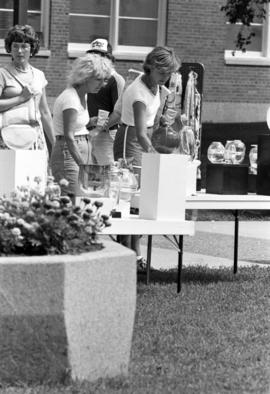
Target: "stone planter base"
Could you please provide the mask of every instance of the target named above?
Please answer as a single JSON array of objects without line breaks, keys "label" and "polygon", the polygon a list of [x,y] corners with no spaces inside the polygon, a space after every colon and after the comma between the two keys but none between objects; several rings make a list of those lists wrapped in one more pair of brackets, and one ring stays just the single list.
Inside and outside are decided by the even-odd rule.
[{"label": "stone planter base", "polygon": [[111,377],[127,374],[130,354],[136,303],[136,259],[132,251],[114,242],[105,241],[103,250],[79,255],[15,257],[0,258],[0,382],[14,384],[19,382],[24,384],[52,382],[63,382],[69,374],[73,379],[93,381],[101,377]]}]

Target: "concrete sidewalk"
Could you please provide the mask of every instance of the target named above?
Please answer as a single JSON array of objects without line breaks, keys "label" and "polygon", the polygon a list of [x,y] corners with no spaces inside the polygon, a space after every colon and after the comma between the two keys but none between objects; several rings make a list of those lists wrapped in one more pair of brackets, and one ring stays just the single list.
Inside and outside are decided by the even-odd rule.
[{"label": "concrete sidewalk", "polygon": [[[239,237],[248,237],[252,238],[270,240],[270,221],[243,221],[239,220]],[[195,227],[196,231],[200,231],[205,232],[223,234],[230,235],[234,235],[234,221],[195,221]]]},{"label": "concrete sidewalk", "polygon": [[[211,268],[225,267],[232,268],[233,266],[233,257],[229,259],[228,258],[216,257],[210,255],[186,252],[184,246],[183,263],[184,266],[194,266],[199,265]],[[152,253],[151,266],[155,269],[165,270],[175,268],[177,267],[178,256],[176,250],[171,248],[169,242],[167,248],[152,247]],[[269,240],[269,252],[270,250],[270,222],[256,221],[240,222],[239,225],[239,238],[244,237],[258,239]],[[201,232],[215,234],[221,234],[234,236],[234,222],[232,221],[225,222],[213,221],[212,222],[204,221],[204,222],[195,222],[195,237],[197,232]],[[265,264],[248,261],[238,260],[238,267],[248,267],[256,265],[262,267],[270,267],[270,254],[269,257],[269,264]],[[146,257],[146,245],[142,245],[142,254]]]}]

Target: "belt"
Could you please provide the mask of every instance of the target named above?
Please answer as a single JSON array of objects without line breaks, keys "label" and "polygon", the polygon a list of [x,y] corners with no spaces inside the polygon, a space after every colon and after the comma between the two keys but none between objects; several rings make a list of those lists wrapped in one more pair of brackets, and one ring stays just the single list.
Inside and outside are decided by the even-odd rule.
[{"label": "belt", "polygon": [[[76,140],[84,139],[88,140],[89,139],[89,135],[87,134],[83,134],[85,135],[75,135],[74,138]],[[56,135],[56,140],[65,140],[65,136],[63,135]]]},{"label": "belt", "polygon": [[[129,125],[122,123],[121,122],[121,126],[128,127],[134,127],[136,126]],[[147,127],[147,129],[152,129],[153,127],[154,126],[151,126]]]},{"label": "belt", "polygon": [[[117,130],[118,128],[118,126],[116,125],[113,126],[109,128],[110,132],[112,130]],[[97,128],[96,127],[96,126],[91,126],[87,128],[90,132],[92,130]],[[107,130],[105,129],[100,130],[103,132],[107,132]]]}]

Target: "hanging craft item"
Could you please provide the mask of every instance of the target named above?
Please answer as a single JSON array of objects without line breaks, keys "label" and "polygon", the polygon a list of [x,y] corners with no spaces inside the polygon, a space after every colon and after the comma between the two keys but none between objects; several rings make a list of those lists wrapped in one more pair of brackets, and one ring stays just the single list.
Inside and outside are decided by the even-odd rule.
[{"label": "hanging craft item", "polygon": [[200,134],[201,124],[200,118],[201,108],[201,97],[196,87],[197,83],[198,74],[194,71],[190,71],[188,77],[184,101],[184,109],[183,111],[186,117],[186,121],[187,125],[191,127],[194,133],[195,143],[195,158],[198,158],[199,151],[201,138]]},{"label": "hanging craft item", "polygon": [[182,94],[182,77],[180,73],[176,72],[172,74],[170,79],[169,86],[170,93],[167,98],[166,107],[181,112],[181,108],[182,98],[181,100]]}]

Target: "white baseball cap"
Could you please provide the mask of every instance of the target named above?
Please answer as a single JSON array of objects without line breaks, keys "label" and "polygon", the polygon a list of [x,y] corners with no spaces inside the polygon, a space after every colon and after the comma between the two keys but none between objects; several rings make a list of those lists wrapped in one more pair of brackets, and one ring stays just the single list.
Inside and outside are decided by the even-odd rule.
[{"label": "white baseball cap", "polygon": [[96,39],[90,43],[90,47],[87,51],[88,53],[91,52],[99,52],[107,54],[108,52],[112,53],[108,50],[108,41],[105,39]]}]

